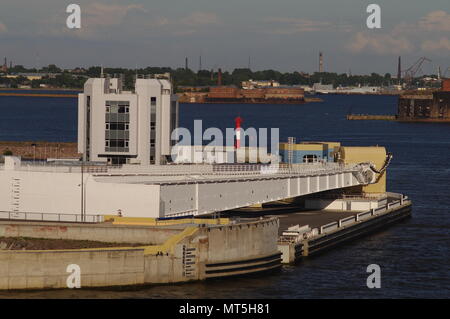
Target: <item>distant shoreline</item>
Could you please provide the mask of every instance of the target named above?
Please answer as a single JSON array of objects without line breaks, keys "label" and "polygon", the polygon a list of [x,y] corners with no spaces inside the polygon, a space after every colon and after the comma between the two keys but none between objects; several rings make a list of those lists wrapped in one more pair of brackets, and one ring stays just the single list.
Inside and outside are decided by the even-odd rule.
[{"label": "distant shoreline", "polygon": [[83,92],[83,90],[82,89],[74,88],[75,89],[67,88],[0,88],[0,91],[70,91]]},{"label": "distant shoreline", "polygon": [[29,93],[9,92],[3,92],[5,93],[0,92],[0,97],[4,96],[5,97],[38,97],[59,98],[78,98],[78,94],[74,94],[54,93],[55,94],[47,93]]}]

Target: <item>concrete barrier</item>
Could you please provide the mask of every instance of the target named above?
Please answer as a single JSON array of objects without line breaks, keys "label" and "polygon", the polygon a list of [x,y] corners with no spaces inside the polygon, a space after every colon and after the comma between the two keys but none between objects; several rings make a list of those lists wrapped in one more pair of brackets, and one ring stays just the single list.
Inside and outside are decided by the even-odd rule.
[{"label": "concrete barrier", "polygon": [[[173,283],[252,273],[279,268],[281,264],[281,254],[277,249],[278,227],[278,219],[270,218],[261,220],[235,224],[212,226],[200,225],[181,228],[172,236],[163,235],[154,227],[118,226],[109,225],[110,233],[96,225],[69,225],[60,227],[67,227],[64,232],[56,226],[40,226],[51,228],[36,233],[37,224],[29,225],[13,225],[2,222],[0,229],[7,234],[26,234],[41,238],[55,238],[68,237],[72,239],[92,235],[97,232],[103,234],[102,239],[113,237],[122,231],[121,240],[132,238],[167,238],[164,243],[154,246],[88,249],[41,251],[0,251],[0,290],[67,288],[67,280],[70,274],[66,268],[73,263],[81,267],[81,287],[97,287],[138,285],[160,283]],[[160,235],[144,236],[148,232],[155,232]],[[161,228],[161,232],[168,231]]]},{"label": "concrete barrier", "polygon": [[293,263],[301,258],[324,250],[356,237],[370,232],[376,229],[407,217],[411,215],[411,201],[404,198],[399,200],[394,201],[388,205],[367,211],[321,226],[318,232],[313,235],[313,229],[306,238],[300,237],[291,239],[289,236],[281,236],[277,246],[282,253],[282,263]]},{"label": "concrete barrier", "polygon": [[0,237],[18,237],[73,240],[85,240],[116,243],[133,243],[147,245],[153,245],[162,244],[169,238],[183,231],[183,228],[167,227],[137,226],[118,225],[102,224],[88,225],[68,223],[34,222],[4,221],[0,221]]}]

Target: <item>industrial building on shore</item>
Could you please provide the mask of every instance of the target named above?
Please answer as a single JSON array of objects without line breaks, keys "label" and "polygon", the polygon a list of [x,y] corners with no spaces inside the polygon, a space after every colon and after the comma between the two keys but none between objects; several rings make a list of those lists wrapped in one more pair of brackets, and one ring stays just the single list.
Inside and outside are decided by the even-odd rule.
[{"label": "industrial building on shore", "polygon": [[304,89],[292,87],[272,87],[248,89],[241,89],[230,86],[220,86],[216,87],[211,87],[209,92],[205,98],[205,102],[210,103],[262,103],[275,104],[279,103],[286,104],[297,104],[304,103]]},{"label": "industrial building on shore", "polygon": [[277,82],[272,80],[262,81],[257,81],[251,80],[242,82],[242,89],[235,86],[226,86],[222,85],[222,72],[220,68],[218,74],[217,86],[212,86],[203,88],[208,92],[199,92],[195,90],[190,90],[194,92],[186,92],[181,95],[180,101],[186,103],[237,103],[244,104],[248,103],[263,104],[301,104],[305,103],[305,92],[304,88],[297,86],[282,86]]},{"label": "industrial building on shore", "polygon": [[431,94],[427,93],[423,94],[419,92],[412,94],[407,94],[400,96],[398,104],[398,112],[397,119],[400,121],[412,121],[435,122],[450,122],[450,79],[444,79],[442,82],[442,86],[440,91],[436,91]]}]

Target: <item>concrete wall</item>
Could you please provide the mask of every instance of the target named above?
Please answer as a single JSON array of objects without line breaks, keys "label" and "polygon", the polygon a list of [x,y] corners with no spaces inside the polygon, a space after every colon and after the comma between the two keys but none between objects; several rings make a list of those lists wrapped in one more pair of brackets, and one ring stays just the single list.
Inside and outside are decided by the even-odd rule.
[{"label": "concrete wall", "polygon": [[[81,267],[81,287],[119,286],[158,283],[171,283],[198,280],[214,277],[220,277],[238,273],[252,273],[275,268],[281,265],[277,247],[278,229],[278,219],[273,219],[217,227],[201,227],[198,231],[190,233],[173,243],[169,250],[158,254],[155,249],[139,248],[113,248],[82,250],[48,251],[0,251],[0,289],[35,289],[66,288],[66,282],[69,275],[66,268],[73,263]],[[211,263],[227,263],[224,269],[220,269],[219,273],[207,274],[207,268],[211,269]],[[129,232],[128,236],[133,236],[134,230],[123,228],[122,232]],[[249,264],[251,269],[241,269]],[[255,258],[266,259],[262,261],[255,261]]]},{"label": "concrete wall", "polygon": [[264,256],[271,254],[277,251],[277,241],[272,239],[278,238],[278,230],[279,226],[277,220],[270,220],[265,222],[253,223],[241,225],[216,227],[206,230],[208,238],[208,255],[207,259],[209,263],[215,263],[228,261],[241,260],[244,255],[248,258]]},{"label": "concrete wall", "polygon": [[162,244],[172,236],[180,233],[182,229],[162,227],[111,225],[107,224],[89,225],[62,223],[23,222],[7,221],[0,221],[0,237],[21,237],[32,238],[55,239],[78,240],[85,240],[116,243],[133,243],[147,245],[151,245]]},{"label": "concrete wall", "polygon": [[354,211],[364,211],[380,207],[387,204],[387,199],[386,198],[382,199],[375,199],[371,200],[367,199],[307,199],[305,202],[305,208],[308,209],[333,210]]},{"label": "concrete wall", "polygon": [[81,271],[81,287],[92,287],[142,284],[144,281],[144,262],[143,249],[119,250],[112,250],[84,251],[80,250],[56,252],[48,251],[49,252],[15,251],[0,252],[0,289],[34,289],[67,288],[66,280],[70,274],[67,271],[67,267],[72,264],[80,265]]},{"label": "concrete wall", "polygon": [[[0,211],[38,212],[66,214],[80,214],[82,202],[81,187],[81,173],[73,173],[33,172],[0,170]],[[159,185],[142,185],[119,183],[103,183],[95,181],[91,174],[84,174],[84,191],[83,202],[86,214],[116,215],[120,208],[124,216],[159,217]]]}]

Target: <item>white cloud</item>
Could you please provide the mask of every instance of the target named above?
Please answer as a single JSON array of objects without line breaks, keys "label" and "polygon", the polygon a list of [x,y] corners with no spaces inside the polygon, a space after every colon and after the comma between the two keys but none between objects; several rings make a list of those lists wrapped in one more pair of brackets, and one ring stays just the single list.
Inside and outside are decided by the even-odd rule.
[{"label": "white cloud", "polygon": [[443,37],[438,40],[427,40],[423,42],[421,46],[422,50],[430,52],[449,51],[450,53],[450,42],[449,38],[445,37]]},{"label": "white cloud", "polygon": [[193,12],[193,13],[186,17],[180,20],[181,24],[191,26],[211,25],[215,25],[220,24],[220,20],[216,14],[215,13],[207,12]]},{"label": "white cloud", "polygon": [[381,55],[411,53],[416,47],[426,52],[437,52],[450,50],[450,42],[448,38],[443,36],[438,37],[450,31],[450,14],[444,11],[433,11],[424,16],[414,23],[408,23],[402,22],[396,25],[389,31],[380,30],[379,32],[357,32],[346,45],[347,50],[355,53],[366,52],[371,52]]},{"label": "white cloud", "polygon": [[333,23],[327,21],[323,21],[300,18],[288,18],[272,17],[265,20],[272,25],[267,32],[270,34],[279,34],[290,35],[300,33],[308,32],[327,31],[334,30],[345,31],[349,31],[350,26],[346,25],[337,25]]},{"label": "white cloud", "polygon": [[141,11],[146,12],[146,9],[141,5],[132,4],[128,5],[108,4],[94,2],[82,8],[83,22],[87,28],[101,26],[109,26],[122,24],[126,16],[132,11]]},{"label": "white cloud", "polygon": [[358,32],[347,44],[347,49],[352,52],[357,53],[364,52],[371,53],[375,53],[381,55],[398,54],[407,53],[411,52],[414,48],[413,44],[405,37],[395,36],[391,34],[379,34],[362,32]]},{"label": "white cloud", "polygon": [[450,14],[444,11],[440,10],[439,11],[435,11],[428,13],[425,17],[421,18],[419,22],[418,23],[419,28],[426,31],[450,31]]},{"label": "white cloud", "polygon": [[[138,4],[121,5],[119,4],[107,4],[99,2],[93,2],[86,5],[81,5],[81,29],[68,29],[66,25],[67,13],[63,11],[58,12],[58,14],[47,20],[40,21],[39,27],[35,31],[38,35],[53,36],[59,37],[62,36],[69,36],[88,39],[95,39],[100,37],[105,38],[105,36],[110,37],[117,32],[118,28],[135,21],[137,13],[145,13],[148,11],[142,5]],[[124,28],[125,31],[130,28]]]},{"label": "white cloud", "polygon": [[222,22],[216,14],[211,12],[201,12],[197,11],[192,13],[187,16],[178,19],[163,17],[154,17],[145,21],[141,21],[140,28],[143,29],[148,28],[149,31],[178,36],[191,35],[203,30],[208,30],[208,27],[217,26],[222,24]]}]

